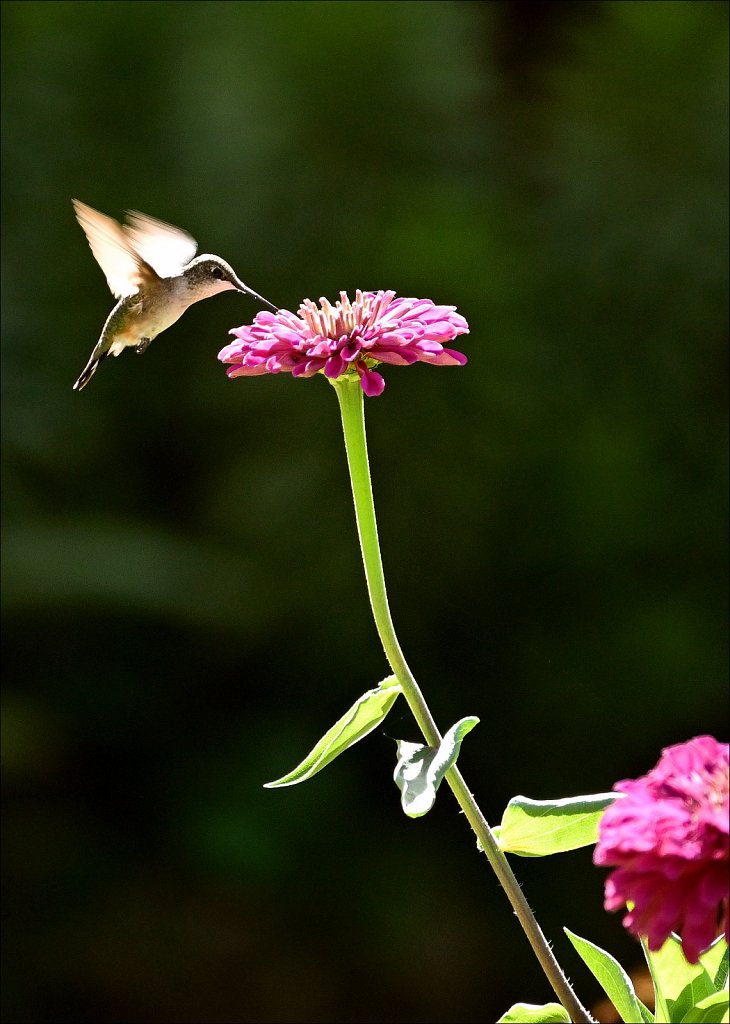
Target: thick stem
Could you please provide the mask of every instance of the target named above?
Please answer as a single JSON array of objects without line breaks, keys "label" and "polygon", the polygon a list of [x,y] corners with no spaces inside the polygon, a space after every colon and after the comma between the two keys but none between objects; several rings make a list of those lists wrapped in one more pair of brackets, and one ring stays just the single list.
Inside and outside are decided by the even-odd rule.
[{"label": "thick stem", "polygon": [[[359,537],[370,601],[377,629],[387,658],[428,746],[439,746],[441,736],[419,687],[408,666],[397,639],[389,608],[379,545],[365,434],[363,393],[357,378],[343,377],[333,383],[339,400]],[[454,765],[445,777],[490,864],[497,876],[555,993],[575,1024],[590,1024],[593,1019],[579,1001],[553,954],[548,942],[529,906],[506,858],[458,769]]]}]

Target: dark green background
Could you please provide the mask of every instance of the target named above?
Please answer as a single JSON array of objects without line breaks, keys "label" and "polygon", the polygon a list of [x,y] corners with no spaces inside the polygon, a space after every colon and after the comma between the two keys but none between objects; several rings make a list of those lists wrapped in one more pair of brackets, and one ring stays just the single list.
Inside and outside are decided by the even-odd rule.
[{"label": "dark green background", "polygon": [[[3,370],[5,766],[5,1019],[10,1022],[472,1022],[493,1020],[515,1000],[542,1002],[552,995],[449,793],[425,820],[406,820],[391,778],[395,737],[418,738],[404,706],[396,705],[385,726],[307,785],[272,793],[261,784],[288,771],[357,696],[386,674],[362,579],[335,397],[324,381],[284,377],[228,381],[216,357],[231,327],[252,319],[257,305],[233,292],[194,307],[144,354],[107,361],[83,394],[71,392],[113,301],[71,211],[72,195],[118,218],[131,207],[183,226],[273,302],[294,309],[303,298],[377,287],[457,305],[470,324],[467,368],[386,368],[386,393],[366,403],[372,466],[392,609],[402,644],[443,728],[469,713],[482,719],[462,750],[463,773],[492,822],[514,793],[543,798],[609,789],[617,779],[646,772],[663,746],[706,732],[725,738],[726,596],[727,6],[723,3],[121,3],[3,3]],[[639,949],[602,910],[602,878],[587,849],[555,860],[517,860],[516,872],[561,961],[588,1003],[599,991],[561,933],[564,924],[637,966]]]}]

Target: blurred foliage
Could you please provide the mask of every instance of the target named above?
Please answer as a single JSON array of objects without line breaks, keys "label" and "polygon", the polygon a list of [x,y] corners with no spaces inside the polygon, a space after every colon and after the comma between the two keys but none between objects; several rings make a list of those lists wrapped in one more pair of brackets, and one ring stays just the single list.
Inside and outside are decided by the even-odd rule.
[{"label": "blurred foliage", "polygon": [[[443,728],[468,713],[482,719],[459,762],[492,822],[516,792],[540,799],[609,790],[615,780],[649,770],[663,745],[726,728],[727,5],[710,2],[509,2],[3,3],[3,515],[6,1022],[462,1022],[494,1019],[513,1002],[552,997],[504,900],[446,792],[425,820],[406,820],[392,778],[395,736],[418,739],[405,710],[304,787],[268,793],[260,785],[287,770],[361,693],[387,674],[363,587],[335,398],[322,380],[227,380],[215,357],[231,328],[255,315],[252,301],[232,293],[195,306],[140,359],[130,353],[104,364],[83,395],[70,390],[113,303],[70,209],[73,195],[115,217],[136,208],[184,227],[267,298],[294,309],[302,298],[380,286],[457,305],[471,323],[466,369],[388,368],[386,394],[367,403],[372,467],[392,608],[402,644]],[[602,910],[602,878],[585,851],[516,865],[532,906],[585,1000],[599,992],[561,934],[567,924],[631,965],[640,951]]]}]

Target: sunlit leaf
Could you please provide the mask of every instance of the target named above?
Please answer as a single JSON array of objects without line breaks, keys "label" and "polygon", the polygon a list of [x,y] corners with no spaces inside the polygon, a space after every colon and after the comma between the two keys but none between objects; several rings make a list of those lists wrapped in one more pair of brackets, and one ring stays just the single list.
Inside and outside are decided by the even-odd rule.
[{"label": "sunlit leaf", "polygon": [[626,1024],[637,1024],[651,1016],[636,995],[633,984],[627,973],[615,958],[596,945],[564,928],[565,933],[616,1009],[621,1019]]},{"label": "sunlit leaf", "polygon": [[598,836],[598,824],[605,809],[619,797],[618,793],[602,793],[598,794],[547,801],[539,801],[516,795],[507,805],[501,823],[494,831],[500,846],[504,851],[522,856],[544,856],[568,851],[596,843]]},{"label": "sunlit leaf", "polygon": [[370,732],[385,718],[402,689],[393,675],[380,682],[378,687],[364,693],[337,723],[329,729],[303,761],[289,773],[276,781],[265,784],[265,788],[276,788],[293,785],[309,779],[347,749]]},{"label": "sunlit leaf", "polygon": [[427,813],[433,805],[437,790],[446,772],[456,761],[463,738],[480,720],[473,716],[462,719],[448,730],[438,748],[398,740],[398,761],[394,774],[394,779],[402,793],[401,800],[404,813],[410,817],[419,817]]},{"label": "sunlit leaf", "polygon": [[537,1024],[570,1024],[571,1018],[563,1006],[557,1003],[550,1003],[541,1005],[525,1003],[516,1003],[506,1013],[499,1018],[497,1024]]},{"label": "sunlit leaf", "polygon": [[683,1024],[726,1024],[730,1018],[729,1000],[728,991],[720,991],[706,997],[698,1002],[681,1020]]},{"label": "sunlit leaf", "polygon": [[701,957],[698,964],[690,964],[685,957],[680,939],[673,934],[657,952],[649,951],[646,940],[641,941],[656,991],[656,1024],[668,1024],[672,1022],[685,1020],[690,1013],[707,998],[716,994],[715,977],[722,974],[722,963],[726,947],[724,937],[717,940]]},{"label": "sunlit leaf", "polygon": [[718,938],[700,957],[700,962],[712,978],[716,992],[722,989],[728,985],[728,973],[729,963],[727,942],[724,935]]}]

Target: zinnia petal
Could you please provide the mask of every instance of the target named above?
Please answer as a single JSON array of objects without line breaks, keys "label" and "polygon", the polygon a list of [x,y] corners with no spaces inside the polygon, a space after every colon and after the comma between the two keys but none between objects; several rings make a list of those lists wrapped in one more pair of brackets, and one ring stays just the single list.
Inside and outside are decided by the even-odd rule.
[{"label": "zinnia petal", "polygon": [[624,795],[605,811],[600,823],[599,840],[594,853],[594,863],[615,868],[605,882],[605,908],[611,912],[630,902],[632,906],[623,924],[635,934],[647,936],[650,949],[658,950],[673,931],[681,935],[686,959],[693,964],[723,929],[728,937],[729,862],[728,789],[728,744],[720,744],[711,736],[702,736],[664,750],[657,766],[640,780],[624,780],[613,787]]},{"label": "zinnia petal", "polygon": [[374,397],[380,395],[383,391],[385,386],[385,382],[382,375],[373,370],[369,369],[362,364],[358,364],[357,370],[361,380],[361,385],[364,392],[368,397]]},{"label": "zinnia petal", "polygon": [[436,365],[464,365],[468,359],[460,352],[444,348],[441,344],[469,331],[467,321],[450,306],[438,306],[431,299],[397,298],[394,291],[358,292],[353,303],[343,291],[334,305],[322,297],[318,306],[309,299],[303,300],[297,315],[287,310],[258,312],[253,323],[233,329],[230,333],[236,339],[221,350],[218,359],[229,365],[228,377],[260,375],[266,372],[289,372],[296,377],[307,377],[322,372],[332,380],[349,373],[357,373],[364,393],[369,396],[381,395],[385,385],[383,378],[373,367],[379,363],[405,365],[420,362]]}]

